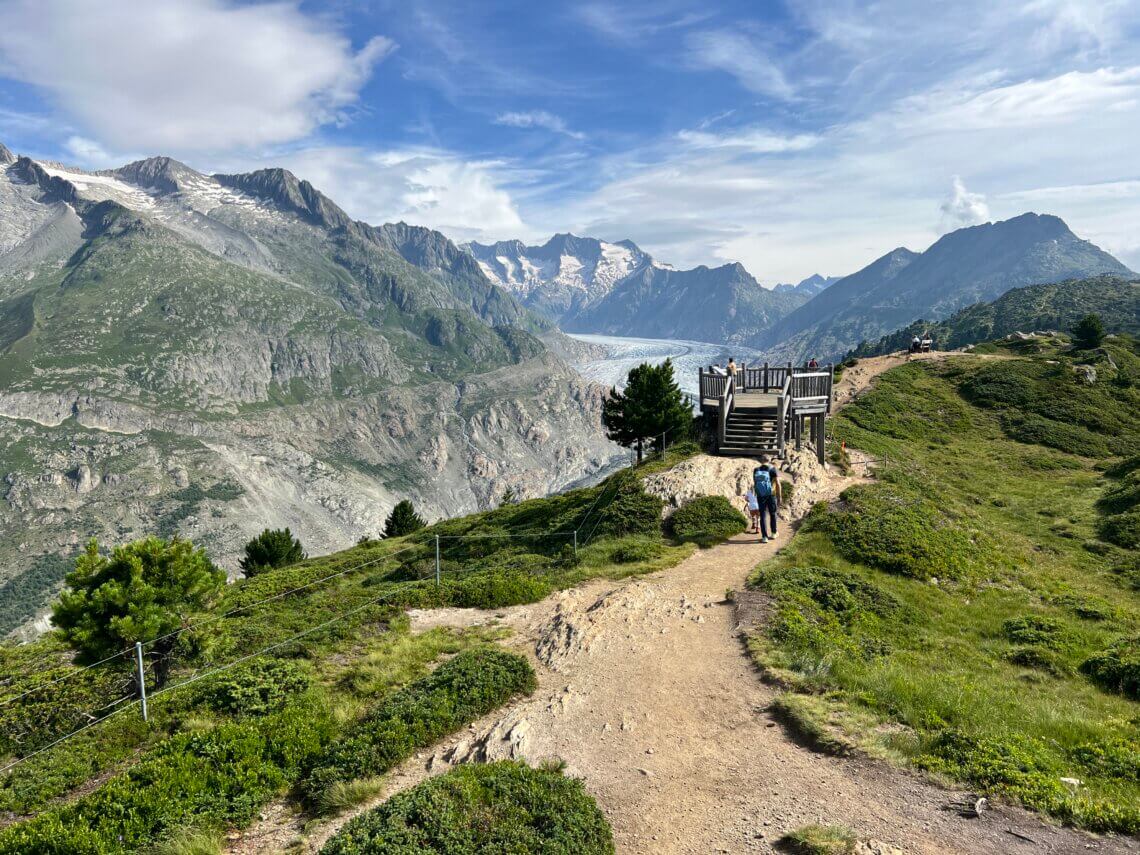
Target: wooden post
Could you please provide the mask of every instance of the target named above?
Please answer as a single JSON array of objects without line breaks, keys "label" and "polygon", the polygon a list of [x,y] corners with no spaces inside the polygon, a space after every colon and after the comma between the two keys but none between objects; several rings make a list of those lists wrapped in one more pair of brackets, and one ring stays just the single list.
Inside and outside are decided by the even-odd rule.
[{"label": "wooden post", "polygon": [[802,435],[804,427],[804,416],[800,415],[796,415],[793,421],[795,437],[795,449],[799,452],[802,448]]},{"label": "wooden post", "polygon": [[438,533],[435,537],[435,580],[437,587],[440,585],[441,579],[440,552],[440,539]]},{"label": "wooden post", "polygon": [[763,377],[764,393],[767,394],[769,390],[769,366],[768,362],[765,362],[763,368]]},{"label": "wooden post", "polygon": [[820,464],[826,463],[826,456],[825,445],[826,441],[825,414],[822,413],[817,416],[818,421],[817,458]]}]

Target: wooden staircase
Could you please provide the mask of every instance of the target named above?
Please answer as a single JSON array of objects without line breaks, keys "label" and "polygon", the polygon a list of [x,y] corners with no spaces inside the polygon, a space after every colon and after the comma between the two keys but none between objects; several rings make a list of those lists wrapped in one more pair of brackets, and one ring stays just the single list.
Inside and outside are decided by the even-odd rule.
[{"label": "wooden staircase", "polygon": [[762,455],[774,456],[780,453],[777,426],[778,413],[775,407],[762,407],[748,408],[740,407],[732,410],[727,417],[724,441],[719,444],[719,453],[724,455],[756,457]]}]

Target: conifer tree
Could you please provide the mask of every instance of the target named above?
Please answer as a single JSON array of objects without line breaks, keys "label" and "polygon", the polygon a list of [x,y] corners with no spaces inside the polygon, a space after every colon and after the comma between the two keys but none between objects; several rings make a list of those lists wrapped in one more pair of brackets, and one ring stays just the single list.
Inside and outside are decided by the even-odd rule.
[{"label": "conifer tree", "polygon": [[643,459],[645,440],[660,442],[663,434],[667,435],[667,442],[674,442],[686,436],[693,416],[675,379],[671,359],[657,366],[644,363],[631,369],[623,393],[613,388],[603,407],[602,419],[610,439],[624,446],[636,448],[638,463]]},{"label": "conifer tree", "polygon": [[248,542],[245,547],[245,557],[239,562],[246,578],[270,569],[287,566],[303,560],[307,557],[303,550],[300,540],[293,537],[289,528],[272,530],[266,529],[259,535]]},{"label": "conifer tree", "polygon": [[[132,647],[136,641],[144,642],[145,655],[153,662],[154,688],[165,685],[173,661],[199,652],[219,635],[216,622],[171,636],[177,630],[185,628],[213,605],[226,583],[226,573],[213,565],[204,551],[177,537],[169,541],[151,537],[115,548],[109,557],[100,554],[94,538],[76,561],[75,569],[65,578],[66,587],[53,608],[52,622],[59,628],[61,637],[76,651],[78,664],[90,664]],[[134,662],[129,657],[120,657],[120,662]]]},{"label": "conifer tree", "polygon": [[414,532],[424,527],[425,523],[417,514],[411,501],[407,500],[402,500],[396,504],[386,520],[383,533],[383,537],[400,537]]},{"label": "conifer tree", "polygon": [[1098,315],[1090,313],[1084,316],[1071,330],[1075,344],[1082,349],[1089,349],[1099,347],[1103,341],[1106,333],[1102,320]]}]

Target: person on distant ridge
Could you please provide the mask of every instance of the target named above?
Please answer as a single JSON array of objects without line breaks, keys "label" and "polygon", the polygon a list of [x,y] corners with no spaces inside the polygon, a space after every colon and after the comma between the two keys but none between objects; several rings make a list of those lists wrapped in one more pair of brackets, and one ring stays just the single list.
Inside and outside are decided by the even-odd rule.
[{"label": "person on distant ridge", "polygon": [[753,474],[754,490],[758,499],[760,522],[761,543],[769,542],[769,522],[771,530],[771,539],[775,539],[778,533],[777,522],[778,503],[780,495],[780,487],[778,473],[775,466],[770,464],[766,456],[760,458],[760,465],[755,468]]}]

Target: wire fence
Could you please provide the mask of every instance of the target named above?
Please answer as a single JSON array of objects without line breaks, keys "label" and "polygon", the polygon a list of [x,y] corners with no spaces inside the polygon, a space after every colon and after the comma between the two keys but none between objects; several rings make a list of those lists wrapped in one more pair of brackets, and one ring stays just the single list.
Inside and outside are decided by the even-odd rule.
[{"label": "wire fence", "polygon": [[[305,591],[311,590],[331,581],[392,560],[435,543],[436,583],[441,582],[440,541],[449,541],[511,538],[526,539],[555,537],[572,539],[575,551],[589,543],[603,518],[599,509],[607,496],[612,501],[618,491],[606,482],[573,529],[546,531],[510,531],[506,532],[445,535],[425,534],[402,548],[341,570],[188,624],[170,632],[145,640],[93,663],[73,668],[67,673],[0,700],[0,708],[21,701],[66,681],[102,668],[112,661],[135,653],[139,655],[138,664],[130,678],[136,685],[137,692],[116,698],[96,710],[75,710],[71,718],[86,718],[90,720],[0,766],[0,774],[5,774],[20,765],[130,710],[137,710],[146,718],[146,702],[279,649],[336,624],[369,608],[402,595],[406,585],[421,583],[422,579],[406,580],[396,589],[387,591],[316,625],[218,666],[210,667],[174,684],[163,686],[147,693],[147,668],[141,652],[180,635]],[[593,520],[586,538],[579,536]],[[115,672],[127,679],[127,672]]]},{"label": "wire fence", "polygon": [[[573,527],[542,531],[536,529],[462,534],[413,534],[409,543],[399,549],[210,616],[197,620],[114,653],[96,662],[72,668],[66,673],[4,698],[0,698],[0,710],[67,681],[106,667],[110,662],[135,655],[138,659],[132,671],[116,670],[112,673],[134,684],[132,693],[120,695],[97,709],[76,709],[68,713],[73,720],[90,719],[44,744],[23,752],[0,767],[0,775],[5,774],[24,763],[131,710],[137,710],[144,720],[148,720],[147,702],[285,647],[403,594],[406,586],[423,582],[420,578],[393,583],[398,586],[317,624],[220,665],[210,666],[179,681],[147,692],[149,670],[150,684],[154,684],[154,648],[179,636],[282,599],[298,594],[426,547],[435,546],[435,581],[440,584],[443,576],[441,543],[470,540],[564,538],[573,544],[575,554],[591,542],[604,518],[603,509],[616,498],[620,485],[611,480],[602,484],[596,497]],[[663,460],[677,429],[668,429],[651,440]],[[145,651],[153,652],[143,660]]]}]

